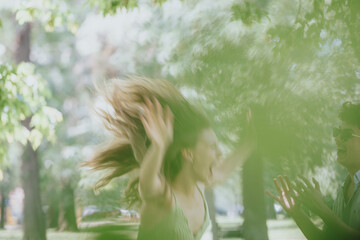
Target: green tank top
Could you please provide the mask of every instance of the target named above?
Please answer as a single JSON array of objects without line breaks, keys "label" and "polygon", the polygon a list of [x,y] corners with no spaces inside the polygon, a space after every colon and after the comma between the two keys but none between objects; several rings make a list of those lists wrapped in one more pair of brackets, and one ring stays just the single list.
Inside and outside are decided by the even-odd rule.
[{"label": "green tank top", "polygon": [[182,209],[177,204],[176,196],[173,194],[175,201],[175,205],[165,217],[151,229],[143,229],[140,224],[138,235],[138,240],[200,240],[210,222],[207,203],[200,189],[198,188],[201,194],[204,203],[205,211],[205,217],[203,225],[199,232],[194,236],[189,226],[187,218],[184,213]]}]

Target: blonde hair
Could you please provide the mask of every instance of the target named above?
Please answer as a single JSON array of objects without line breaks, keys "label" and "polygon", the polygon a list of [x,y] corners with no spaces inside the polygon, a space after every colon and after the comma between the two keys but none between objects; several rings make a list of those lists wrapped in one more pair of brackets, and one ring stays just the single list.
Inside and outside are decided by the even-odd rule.
[{"label": "blonde hair", "polygon": [[[142,161],[147,148],[150,144],[140,119],[140,115],[146,98],[157,98],[162,106],[168,106],[174,114],[174,138],[166,153],[163,165],[163,173],[168,182],[172,182],[181,169],[182,163],[181,149],[187,147],[193,147],[197,141],[197,137],[202,130],[210,126],[204,114],[189,103],[175,86],[166,80],[156,79],[151,79],[140,77],[129,77],[125,79],[113,79],[101,85],[97,84],[96,88],[100,95],[104,97],[111,107],[111,111],[101,110],[97,111],[104,121],[104,125],[113,135],[113,140],[103,145],[89,161],[85,162],[84,166],[88,166],[95,170],[109,170],[107,174],[100,179],[95,185],[95,191],[106,185],[113,179],[124,175],[140,167]],[[138,186],[139,178],[137,177],[129,182],[125,195],[125,200],[131,205],[139,201]]]}]

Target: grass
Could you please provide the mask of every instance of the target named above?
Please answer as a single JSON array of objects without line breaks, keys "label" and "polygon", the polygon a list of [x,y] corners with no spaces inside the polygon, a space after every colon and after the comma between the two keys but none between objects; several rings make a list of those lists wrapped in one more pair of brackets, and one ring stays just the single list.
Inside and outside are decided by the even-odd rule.
[{"label": "grass", "polygon": [[[306,239],[293,220],[286,218],[287,219],[275,220],[267,220],[268,232],[269,240],[304,240]],[[217,220],[221,228],[226,229],[233,229],[242,224],[243,223],[243,219],[239,217],[227,218],[229,217],[218,217]],[[243,238],[226,238],[226,240],[239,240]],[[212,238],[210,237],[205,240],[209,240]]]},{"label": "grass", "polygon": [[[97,228],[92,231],[81,231],[76,233],[72,232],[58,232],[50,228],[47,232],[47,240],[98,240],[102,239],[107,240],[117,239],[116,240],[128,239],[130,238],[120,236],[129,235],[133,237],[129,239],[134,239],[136,235],[136,231],[134,231],[134,228],[126,230],[117,229],[117,230],[107,228],[104,234],[104,228]],[[295,224],[293,220],[289,219],[284,219],[280,220],[271,220],[267,221],[268,229],[269,240],[304,240],[305,238]],[[9,229],[7,230],[0,230],[0,240],[22,240],[22,229]],[[242,223],[242,218],[218,218],[219,225],[224,228],[233,228],[238,225]],[[211,235],[209,231],[204,235],[203,240],[212,240]],[[226,240],[239,240],[242,238],[226,238]],[[103,234],[100,238],[98,232],[103,232]]]},{"label": "grass", "polygon": [[269,240],[304,240],[306,239],[300,230],[292,219],[284,219],[282,220],[268,220],[267,222],[268,230]]},{"label": "grass", "polygon": [[[57,232],[51,229],[47,231],[47,239],[50,240],[72,240],[70,239],[79,240],[84,240],[93,239],[96,235],[95,233],[87,232],[80,232],[76,233],[68,232]],[[22,240],[22,233],[21,229],[13,229],[11,230],[0,230],[0,239],[3,240]]]},{"label": "grass", "polygon": [[[47,234],[47,238],[51,240],[62,240],[69,239],[84,240],[88,239],[93,238],[94,234],[92,233],[80,233],[56,232],[52,230],[48,230]],[[1,230],[0,233],[0,239],[5,240],[21,240],[22,238],[22,231],[17,229],[15,230]]]}]

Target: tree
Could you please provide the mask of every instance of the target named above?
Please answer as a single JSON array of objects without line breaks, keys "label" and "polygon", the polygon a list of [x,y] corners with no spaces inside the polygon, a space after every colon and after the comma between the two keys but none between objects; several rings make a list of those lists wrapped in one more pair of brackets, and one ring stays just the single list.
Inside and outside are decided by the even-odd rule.
[{"label": "tree", "polygon": [[[159,6],[154,6],[148,3],[139,4],[137,11],[119,12],[115,15],[118,25],[124,24],[126,28],[131,28],[131,37],[138,36],[129,41],[125,34],[119,39],[111,39],[110,43],[117,46],[111,56],[112,63],[123,66],[121,73],[146,74],[157,77],[166,77],[180,86],[195,90],[202,104],[206,106],[222,141],[232,146],[241,136],[241,122],[238,116],[243,116],[249,107],[253,108],[259,143],[259,148],[255,159],[244,166],[243,174],[245,211],[245,230],[247,239],[266,239],[265,208],[262,179],[269,184],[273,176],[262,171],[264,164],[272,173],[286,171],[292,177],[300,172],[311,173],[318,166],[329,164],[335,146],[331,138],[331,127],[337,124],[337,105],[344,100],[358,100],[358,85],[355,80],[359,79],[357,64],[358,60],[358,23],[359,15],[357,11],[358,5],[357,1],[315,1],[309,0],[296,2],[284,0],[262,1],[228,1],[216,2],[203,0],[191,2],[168,1]],[[134,15],[142,15],[146,17],[133,20]],[[263,226],[254,231],[250,226]],[[256,199],[260,202],[249,201],[245,199]],[[121,64],[126,56],[126,65]],[[252,189],[258,190],[252,193]]]},{"label": "tree", "polygon": [[[73,43],[74,35],[77,29],[77,21],[81,16],[84,9],[76,6],[83,3],[78,2],[58,1],[49,1],[45,0],[40,4],[36,1],[21,2],[16,8],[16,18],[19,23],[32,22],[41,27],[36,29],[33,45],[37,52],[47,57],[49,61],[41,62],[41,58],[33,57],[34,61],[43,75],[47,77],[53,97],[51,103],[64,112],[64,121],[58,128],[56,134],[58,138],[58,145],[49,147],[45,142],[39,150],[39,158],[46,159],[44,166],[46,170],[42,172],[42,179],[46,181],[41,185],[49,196],[44,199],[49,199],[48,206],[49,226],[57,227],[61,231],[72,231],[77,230],[77,225],[75,213],[75,192],[79,178],[79,171],[77,171],[77,163],[84,158],[79,153],[84,146],[89,144],[88,136],[74,133],[68,134],[71,127],[79,129],[83,127],[87,128],[88,122],[85,118],[88,118],[83,101],[87,101],[87,95],[81,98],[77,91],[82,91],[87,87],[88,83],[77,80],[73,72],[75,67],[80,67],[76,65],[77,57]],[[75,156],[68,156],[69,149],[75,149]],[[64,62],[64,56],[69,53],[71,57],[68,62]],[[82,9],[78,11],[70,11],[70,9]],[[80,79],[87,79],[80,75]],[[62,199],[54,198],[56,195]],[[50,165],[47,159],[51,159]]]},{"label": "tree", "polygon": [[[289,0],[247,1],[228,1],[216,2],[208,0],[194,1],[162,1],[157,4],[133,1],[107,1],[89,0],[90,5],[95,6],[105,14],[113,14],[114,24],[97,30],[96,34],[102,32],[103,40],[99,48],[84,47],[80,41],[87,31],[82,31],[96,17],[86,19],[78,35],[77,49],[82,53],[91,50],[96,64],[87,66],[89,59],[81,63],[79,81],[75,80],[72,66],[54,67],[59,64],[60,54],[56,53],[52,59],[53,64],[36,63],[36,70],[48,79],[53,77],[46,69],[55,69],[61,75],[66,75],[71,81],[58,78],[61,85],[48,81],[56,95],[50,102],[60,108],[65,101],[82,106],[88,95],[78,97],[75,89],[85,90],[90,84],[85,73],[87,67],[91,68],[92,73],[102,77],[130,74],[138,74],[154,77],[165,77],[176,84],[185,92],[192,93],[194,100],[205,107],[222,142],[228,146],[233,146],[242,136],[243,117],[250,106],[253,111],[259,142],[258,151],[244,167],[243,175],[245,213],[245,234],[247,239],[266,239],[265,204],[263,190],[275,173],[286,171],[293,176],[300,172],[313,175],[318,166],[326,165],[333,166],[328,161],[335,149],[330,134],[332,126],[336,125],[336,107],[342,100],[358,100],[359,58],[359,23],[358,2],[354,0],[340,1],[319,1],[305,0],[294,2]],[[54,132],[52,125],[60,118],[58,113],[47,106],[44,83],[35,72],[33,65],[27,64],[15,66],[1,64],[0,110],[0,140],[6,144],[0,144],[0,156],[6,156],[7,143],[16,140],[26,144],[28,139],[32,144],[27,146],[28,156],[52,159],[53,164],[44,164],[49,174],[46,179],[59,181],[70,200],[62,216],[70,216],[67,226],[74,226],[74,214],[64,214],[74,212],[74,192],[79,176],[71,170],[84,155],[80,150],[84,145],[97,142],[90,135],[83,133],[70,137],[64,132],[72,126],[91,126],[81,123],[83,119],[89,119],[85,111],[68,112],[64,115],[66,120],[58,134],[63,142],[49,151],[45,142],[36,152],[31,150],[31,146],[36,149],[40,144],[43,136],[53,138]],[[34,1],[22,2],[16,9],[16,19],[21,23],[31,22],[36,25],[39,21],[45,30],[62,29],[59,34],[53,33],[45,36],[59,38],[53,46],[65,47],[60,42],[66,43],[73,60],[80,60],[75,53],[74,39],[65,34],[65,26],[74,33],[77,26],[74,15],[59,1],[46,1],[40,6]],[[27,60],[31,49],[29,42],[30,24],[25,24],[22,40],[16,53],[18,61]],[[34,86],[41,86],[39,95],[32,95],[29,89],[34,90]],[[50,156],[72,150],[70,154]],[[53,169],[60,166],[59,176]],[[34,42],[32,46],[44,43]],[[259,226],[255,231],[252,226]]]},{"label": "tree", "polygon": [[[10,65],[1,65],[1,83],[4,87],[1,88],[2,94],[0,94],[1,109],[1,130],[5,131],[1,140],[7,143],[14,140],[19,141],[26,146],[22,159],[22,169],[23,187],[25,192],[24,215],[24,239],[46,239],[45,223],[43,214],[40,194],[39,171],[39,162],[37,149],[42,141],[43,137],[54,142],[55,138],[55,127],[56,123],[62,120],[62,115],[57,110],[46,105],[46,98],[51,97],[43,79],[35,71],[34,65],[25,62],[29,62],[30,58],[31,42],[30,43],[31,31],[31,24],[28,23],[18,28],[16,44],[14,54],[14,60],[17,65],[15,68]],[[21,24],[32,20],[33,17],[37,10],[33,5],[35,1],[27,5],[22,2],[15,9],[17,19]],[[36,16],[40,17],[46,13],[47,18],[41,18],[47,20],[46,27],[50,28],[58,23],[60,17],[44,12]],[[2,159],[8,153],[4,149],[5,145],[1,145],[1,155]],[[43,7],[53,7],[53,4],[45,4]],[[5,62],[12,62],[9,58]]]},{"label": "tree", "polygon": [[[1,65],[1,82],[4,87],[2,87],[1,102],[1,129],[4,133],[1,140],[7,143],[17,140],[26,145],[26,150],[24,154],[24,159],[22,167],[24,180],[23,182],[26,196],[24,217],[25,221],[24,233],[24,239],[45,239],[44,223],[41,214],[42,212],[41,205],[35,205],[40,202],[40,194],[36,185],[38,182],[38,176],[36,173],[36,154],[34,150],[39,146],[44,135],[49,139],[54,139],[54,125],[61,120],[61,114],[53,108],[46,106],[45,96],[48,94],[43,81],[40,76],[35,74],[35,69],[33,65],[26,63],[19,64],[21,59],[26,60],[29,52],[29,42],[30,25],[28,25],[19,32],[18,39],[18,47],[15,53],[19,65],[15,68],[9,65]],[[6,157],[6,145],[2,145],[2,160]],[[33,169],[31,163],[35,166]],[[35,212],[30,211],[35,210]]]},{"label": "tree", "polygon": [[[33,239],[46,240],[46,232],[45,219],[43,214],[42,207],[39,178],[39,161],[36,152],[29,142],[27,143],[22,158],[22,164],[21,168],[22,172],[22,183],[25,195],[24,202],[24,222],[23,227],[24,231],[23,240]],[[27,24],[19,30],[17,37],[17,45],[15,53],[15,60],[17,64],[24,62],[29,62],[30,48],[30,35],[31,25]],[[30,131],[32,127],[30,124],[33,116],[29,115],[22,123],[24,127]]]},{"label": "tree", "polygon": [[5,223],[7,218],[6,213],[6,202],[8,199],[9,194],[13,187],[14,174],[13,171],[11,171],[9,167],[5,167],[4,170],[0,172],[0,184],[1,204],[1,208],[0,225],[0,229],[4,229]]}]

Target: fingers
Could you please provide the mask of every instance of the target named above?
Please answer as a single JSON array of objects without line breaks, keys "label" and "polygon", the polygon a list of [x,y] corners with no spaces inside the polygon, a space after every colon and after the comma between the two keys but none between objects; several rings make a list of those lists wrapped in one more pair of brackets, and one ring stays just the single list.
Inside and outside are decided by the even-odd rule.
[{"label": "fingers", "polygon": [[298,193],[294,191],[295,189],[294,185],[290,180],[286,174],[284,177],[284,178],[287,185],[289,189],[289,194],[292,198],[296,198],[298,197]]},{"label": "fingers", "polygon": [[[288,198],[288,196],[291,191],[290,187],[288,186],[291,185],[286,182],[288,181],[289,183],[289,180],[286,181],[283,176],[279,175],[277,179],[275,177],[273,180],[276,188],[280,195],[287,195]],[[280,185],[279,183],[280,181]]]},{"label": "fingers", "polygon": [[169,107],[167,106],[163,108],[161,104],[158,99],[154,97],[151,101],[148,97],[144,97],[144,104],[140,108],[140,115],[139,117],[144,127],[146,133],[151,141],[158,144],[165,144],[163,143],[169,144],[173,139],[173,125],[174,117]]},{"label": "fingers", "polygon": [[163,109],[160,103],[157,98],[153,97],[153,101],[155,104],[156,114],[159,116],[157,117],[164,118]]},{"label": "fingers", "polygon": [[279,174],[278,178],[280,181],[282,188],[287,192],[291,191],[290,190],[288,185],[284,179],[284,177],[280,175]]},{"label": "fingers", "polygon": [[299,180],[296,181],[297,185],[298,188],[296,188],[302,192],[303,192],[311,190],[315,190],[320,191],[320,186],[318,182],[317,182],[315,178],[312,178],[313,185],[309,180],[308,180],[304,177],[300,175],[299,174],[299,178],[303,181],[302,182]]},{"label": "fingers", "polygon": [[141,114],[140,119],[144,127],[145,131],[148,136],[150,135],[150,127],[148,123],[143,115],[142,116]]},{"label": "fingers", "polygon": [[309,208],[314,209],[319,208],[316,204],[320,204],[321,199],[321,195],[319,190],[320,188],[319,184],[314,177],[311,182],[305,178],[306,177],[301,176],[295,181],[295,185],[291,183],[287,175],[283,176],[279,175],[278,177],[273,179],[274,183],[276,189],[280,196],[277,196],[267,191],[264,192],[283,206],[286,211],[292,211],[299,208],[299,204],[303,204]]},{"label": "fingers", "polygon": [[268,191],[269,190],[265,190],[265,194],[266,194],[275,200],[279,202],[280,202],[280,200],[278,196],[276,196]]},{"label": "fingers", "polygon": [[284,177],[280,175],[278,178],[279,178],[282,185],[283,189],[285,189],[284,196],[285,194],[286,199],[289,203],[290,206],[294,206],[295,204],[295,197],[297,197],[295,192],[294,191],[291,183],[287,175],[284,176]]},{"label": "fingers", "polygon": [[154,106],[151,100],[147,97],[145,97],[145,101],[146,107],[150,113],[153,113],[154,111]]},{"label": "fingers", "polygon": [[306,187],[310,188],[314,188],[313,187],[309,180],[307,180],[304,176],[300,175],[299,174],[299,178],[306,184]]},{"label": "fingers", "polygon": [[302,181],[298,180],[296,180],[296,182],[295,191],[296,191],[298,196],[297,197],[302,203],[307,204],[309,203],[309,199],[311,202],[312,200],[308,198],[311,196],[313,189],[311,185],[311,188],[307,187]]},{"label": "fingers", "polygon": [[167,129],[171,136],[172,139],[173,136],[173,128],[174,116],[169,107],[167,105],[165,111],[166,123]]},{"label": "fingers", "polygon": [[[291,209],[294,205],[295,203],[292,197],[290,196],[289,195],[287,190],[285,181],[282,176],[278,176],[278,180],[275,178],[273,179],[274,183],[275,186],[280,196],[276,196],[272,194],[268,191],[265,191],[265,193],[278,202],[279,202],[282,207],[286,210],[287,210]],[[280,183],[280,184],[278,182],[279,179]]]},{"label": "fingers", "polygon": [[145,97],[145,101],[144,112],[145,118],[150,126],[152,126],[156,123],[157,124],[163,125],[160,127],[164,127],[165,123],[165,117],[163,109],[159,101],[154,96],[153,100],[151,100],[147,97]]},{"label": "fingers", "polygon": [[285,181],[288,186],[290,191],[292,191],[294,187],[287,175],[284,176]]},{"label": "fingers", "polygon": [[276,178],[274,178],[273,181],[275,186],[277,190],[280,195],[283,195],[283,191],[280,186]]},{"label": "fingers", "polygon": [[277,196],[273,194],[266,190],[265,193],[272,198],[278,202],[279,202],[282,207],[287,211],[291,211],[295,209],[296,207],[296,200],[294,197],[295,193],[294,192],[290,186],[290,182],[287,176],[284,177],[280,175],[278,177],[273,179],[274,183],[276,189],[279,194],[279,196]]},{"label": "fingers", "polygon": [[304,192],[307,188],[307,187],[304,183],[299,180],[297,180],[295,181],[296,185],[296,191],[300,192]]},{"label": "fingers", "polygon": [[287,208],[284,202],[281,198],[281,197],[275,195],[271,193],[267,190],[263,191],[269,196],[279,203],[282,207],[282,208],[286,210]]},{"label": "fingers", "polygon": [[294,187],[295,193],[296,191],[295,195],[300,198],[301,198],[304,191],[302,188],[303,187],[300,187],[297,183],[296,181],[296,185]]},{"label": "fingers", "polygon": [[145,97],[145,101],[147,112],[146,110],[147,118],[157,118],[155,117],[159,116],[163,117],[161,113],[162,113],[162,108],[160,104],[156,98],[153,98],[153,100],[151,100],[147,97]]},{"label": "fingers", "polygon": [[[142,118],[147,121],[146,122],[148,127],[153,125],[153,117],[154,107],[152,103],[149,98],[145,97],[145,104],[143,106],[143,111]],[[142,119],[140,117],[140,119],[142,122],[144,124]],[[150,129],[149,127],[148,129]],[[144,126],[145,128],[145,125]]]}]

